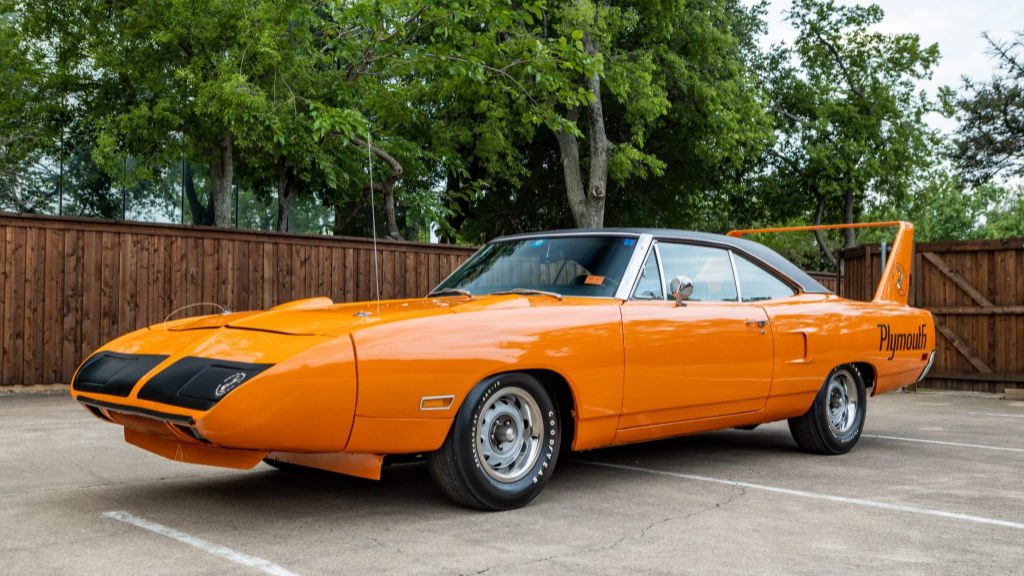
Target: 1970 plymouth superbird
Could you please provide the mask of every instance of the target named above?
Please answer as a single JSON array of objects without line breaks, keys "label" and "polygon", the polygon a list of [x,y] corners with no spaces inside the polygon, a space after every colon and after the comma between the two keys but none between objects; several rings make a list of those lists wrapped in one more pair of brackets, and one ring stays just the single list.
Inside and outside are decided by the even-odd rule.
[{"label": "1970 plymouth superbird", "polygon": [[263,461],[280,468],[315,468],[378,479],[384,458],[422,454],[439,486],[456,502],[485,510],[521,507],[536,497],[550,478],[561,453],[788,419],[796,444],[811,453],[842,454],[854,447],[864,427],[867,398],[923,379],[935,351],[935,326],[931,313],[908,306],[913,226],[893,221],[898,231],[879,286],[871,302],[842,299],[766,246],[740,238],[750,230],[721,235],[656,229],[571,230],[515,235],[492,240],[424,298],[339,304],[321,297],[287,303],[268,310],[196,317],[162,323],[116,338],[86,359],[74,376],[71,394],[97,417],[122,425],[127,442],[175,460],[246,469]]}]

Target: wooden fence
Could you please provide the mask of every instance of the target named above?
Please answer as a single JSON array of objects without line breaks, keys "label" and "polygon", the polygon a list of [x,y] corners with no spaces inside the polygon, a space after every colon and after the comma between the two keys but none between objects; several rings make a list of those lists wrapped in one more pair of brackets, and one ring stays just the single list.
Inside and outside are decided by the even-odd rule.
[{"label": "wooden fence", "polygon": [[[177,308],[197,302],[215,302],[234,310],[261,309],[294,299],[324,294],[338,301],[371,300],[374,291],[372,245],[368,239],[296,235],[79,219],[0,214],[0,385],[68,382],[76,365],[100,344],[121,334],[160,321]],[[932,310],[940,332],[937,363],[925,385],[932,388],[1001,392],[1006,387],[1024,387],[1024,240],[917,244],[911,276],[911,304]],[[384,298],[422,296],[475,250],[467,247],[379,241],[381,292]],[[844,252],[844,278],[828,273],[812,273],[821,283],[849,298],[870,299],[881,274],[881,258],[879,246],[863,246]]]},{"label": "wooden fence", "polygon": [[[0,215],[0,385],[68,383],[77,364],[100,344],[119,335],[160,321],[179,307],[198,302],[214,302],[235,310],[261,309],[299,298],[322,295],[341,301],[372,299],[374,291],[372,244],[368,239],[296,235],[51,217]],[[475,250],[466,247],[379,241],[380,291],[384,299],[424,295]]]},{"label": "wooden fence", "polygon": [[[936,364],[922,387],[987,392],[1002,392],[1007,387],[1024,387],[1024,238],[1005,241],[978,241],[916,244],[910,279],[910,304],[931,310],[935,317],[939,335]],[[880,279],[882,262],[879,246],[861,246],[844,252],[845,274],[841,293],[848,298],[869,300]]]}]

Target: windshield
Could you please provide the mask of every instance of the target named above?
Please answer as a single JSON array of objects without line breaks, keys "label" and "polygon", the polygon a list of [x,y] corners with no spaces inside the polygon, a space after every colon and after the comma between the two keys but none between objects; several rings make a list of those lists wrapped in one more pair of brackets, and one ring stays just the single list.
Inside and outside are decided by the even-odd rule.
[{"label": "windshield", "polygon": [[556,236],[495,242],[487,245],[458,269],[445,281],[435,289],[435,293],[447,290],[465,290],[475,295],[516,290],[540,290],[565,295],[603,297],[610,297],[614,295],[637,242],[637,238],[617,236]]}]

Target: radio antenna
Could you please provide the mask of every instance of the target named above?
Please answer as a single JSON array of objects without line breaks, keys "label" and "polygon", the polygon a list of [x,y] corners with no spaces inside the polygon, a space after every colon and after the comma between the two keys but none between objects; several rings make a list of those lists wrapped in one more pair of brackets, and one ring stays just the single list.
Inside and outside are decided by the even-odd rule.
[{"label": "radio antenna", "polygon": [[369,191],[371,202],[371,219],[373,243],[374,277],[377,312],[378,318],[380,315],[380,291],[377,240],[375,214],[375,206],[373,180],[373,167],[372,136],[368,127],[367,134],[368,168],[369,176]]}]

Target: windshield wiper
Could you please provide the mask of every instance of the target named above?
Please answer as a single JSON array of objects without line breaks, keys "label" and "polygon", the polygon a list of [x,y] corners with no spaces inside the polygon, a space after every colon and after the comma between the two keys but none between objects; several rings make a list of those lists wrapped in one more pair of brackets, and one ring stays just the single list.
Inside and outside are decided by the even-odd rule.
[{"label": "windshield wiper", "polygon": [[543,295],[553,297],[559,300],[563,300],[563,296],[560,294],[555,292],[535,289],[515,288],[514,289],[501,291],[492,292],[493,295],[513,294],[526,295]]},{"label": "windshield wiper", "polygon": [[426,295],[429,297],[437,296],[454,295],[458,295],[465,296],[471,298],[474,296],[470,291],[462,289],[456,288],[445,288],[443,289],[436,290]]}]

